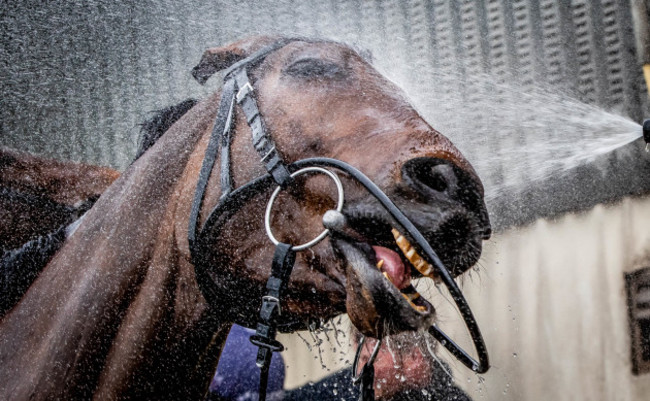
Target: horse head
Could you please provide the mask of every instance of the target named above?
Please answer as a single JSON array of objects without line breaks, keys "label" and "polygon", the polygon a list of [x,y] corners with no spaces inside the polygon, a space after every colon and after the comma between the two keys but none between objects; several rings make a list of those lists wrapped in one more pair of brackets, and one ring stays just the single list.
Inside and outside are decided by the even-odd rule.
[{"label": "horse head", "polygon": [[[416,112],[400,89],[377,72],[368,61],[350,47],[334,42],[296,40],[271,53],[249,72],[262,116],[279,152],[288,163],[309,157],[330,157],[356,166],[381,188],[418,228],[455,277],[474,265],[480,256],[482,240],[489,238],[491,230],[483,198],[482,184],[470,164],[449,140],[433,128]],[[329,239],[298,255],[281,315],[286,321],[325,318],[347,312],[355,326],[366,335],[381,337],[395,331],[416,330],[431,324],[435,315],[433,306],[413,290],[410,278],[425,275],[434,276],[429,265],[416,252],[388,215],[367,192],[348,177],[343,176],[345,203],[342,212],[353,235]],[[214,277],[225,296],[223,313],[239,323],[253,326],[268,273],[273,247],[261,225],[267,195],[258,197],[236,213],[214,241]],[[314,176],[300,181],[274,209],[273,230],[281,242],[299,244],[323,231],[323,213],[335,207],[336,191],[324,176]],[[228,67],[278,39],[261,37],[207,50],[193,72],[198,81],[203,83],[215,72]],[[250,143],[250,131],[242,112],[236,116],[232,161],[235,185],[240,185],[265,172]],[[213,206],[221,193],[214,189],[205,203]]]},{"label": "horse head", "polygon": [[[263,223],[271,188],[261,192],[234,208],[225,223],[208,238],[208,247],[200,262],[211,265],[209,276],[218,293],[218,304],[208,303],[200,288],[189,239],[193,200],[220,104],[218,92],[192,107],[103,194],[19,302],[0,322],[0,399],[86,399],[159,398],[194,399],[204,393],[231,324],[255,325],[275,246],[269,241]],[[381,75],[356,51],[337,42],[294,40],[272,51],[247,70],[262,118],[283,160],[290,164],[309,157],[330,157],[357,167],[394,201],[456,276],[475,264],[490,230],[481,183],[471,166],[451,142],[426,123],[410,104],[401,90]],[[347,312],[355,326],[364,334],[379,338],[389,333],[422,329],[434,321],[435,309],[411,286],[411,278],[426,275],[435,279],[436,270],[408,244],[410,238],[355,179],[339,173],[345,195],[342,213],[346,235],[333,236],[298,254],[282,303],[279,324],[292,329]],[[324,175],[299,176],[277,199],[270,224],[276,239],[296,245],[321,233],[324,213],[336,206],[336,190]],[[266,173],[251,142],[249,124],[239,107],[232,118],[231,177],[236,188]],[[206,51],[193,75],[201,82],[278,39],[260,36]],[[221,167],[218,162],[209,177],[197,221],[205,224],[223,194],[220,184]]]}]

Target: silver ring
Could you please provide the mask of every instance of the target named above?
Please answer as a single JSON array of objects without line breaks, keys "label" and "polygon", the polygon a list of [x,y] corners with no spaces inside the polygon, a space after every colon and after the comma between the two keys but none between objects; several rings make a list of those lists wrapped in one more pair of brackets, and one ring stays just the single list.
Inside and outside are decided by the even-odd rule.
[{"label": "silver ring", "polygon": [[[354,385],[358,385],[361,379],[361,374],[357,376],[358,365],[362,349],[365,343],[366,337],[362,336],[361,340],[358,346],[355,356],[352,369],[353,378],[352,379]],[[378,339],[372,352],[370,357],[365,365],[369,366],[373,365],[379,350],[382,343],[382,339]]]},{"label": "silver ring", "polygon": [[[293,178],[299,175],[311,172],[316,172],[328,175],[335,183],[338,193],[337,205],[336,210],[341,213],[343,206],[344,196],[343,187],[341,182],[337,175],[326,169],[319,167],[306,167],[295,172],[290,176]],[[277,246],[279,242],[274,236],[271,230],[270,224],[272,207],[275,200],[281,189],[282,188],[278,186],[272,194],[267,205],[265,215],[265,228],[268,236],[272,243]],[[306,249],[318,243],[328,235],[329,231],[330,230],[326,229],[317,236],[317,237],[306,243],[292,246],[292,250],[299,251]]]}]

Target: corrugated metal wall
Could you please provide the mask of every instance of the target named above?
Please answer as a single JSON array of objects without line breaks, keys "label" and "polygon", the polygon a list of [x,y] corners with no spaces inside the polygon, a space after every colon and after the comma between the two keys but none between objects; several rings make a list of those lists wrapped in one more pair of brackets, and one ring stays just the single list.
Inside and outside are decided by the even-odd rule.
[{"label": "corrugated metal wall", "polygon": [[[590,103],[618,109],[638,121],[642,113],[642,79],[634,54],[634,40],[628,1],[599,0],[433,1],[362,0],[342,1],[290,1],[267,3],[249,0],[236,2],[158,1],[119,2],[95,0],[82,2],[6,2],[0,16],[3,37],[0,43],[1,102],[0,131],[4,145],[67,159],[81,160],[124,168],[135,151],[137,125],[150,111],[191,96],[201,96],[204,92],[187,74],[206,47],[222,44],[251,33],[276,32],[328,37],[357,43],[373,51],[378,65],[412,95],[423,114],[443,129],[474,159],[481,158],[468,139],[456,133],[458,123],[447,117],[458,112],[457,103],[444,100],[452,97],[472,102],[472,96],[485,92],[473,87],[476,75],[486,72],[499,79],[523,87],[543,84],[567,91]],[[475,126],[463,125],[463,130],[484,128],[477,109]]]},{"label": "corrugated metal wall", "polygon": [[[481,378],[470,373],[461,364],[453,363],[456,380],[477,400],[586,400],[599,401],[622,400],[647,400],[650,393],[650,375],[635,376],[632,372],[630,340],[624,274],[650,265],[650,233],[645,222],[650,221],[650,199],[627,199],[614,206],[607,207],[600,205],[587,213],[565,216],[555,221],[539,220],[526,228],[507,231],[496,236],[486,244],[480,272],[464,282],[463,289],[479,323],[483,329],[493,368]],[[455,326],[454,336],[468,342],[468,335],[458,324],[457,316],[435,292],[431,295],[437,298],[443,324]]]}]

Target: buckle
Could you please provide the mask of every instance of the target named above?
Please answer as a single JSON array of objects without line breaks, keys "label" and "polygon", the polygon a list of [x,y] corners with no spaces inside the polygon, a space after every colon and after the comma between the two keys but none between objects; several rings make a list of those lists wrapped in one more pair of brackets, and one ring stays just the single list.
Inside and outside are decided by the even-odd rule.
[{"label": "buckle", "polygon": [[263,303],[262,307],[265,308],[264,304],[272,304],[273,308],[277,308],[278,316],[282,315],[281,314],[281,308],[279,299],[273,296],[269,295],[266,295],[262,297],[262,301]]},{"label": "buckle", "polygon": [[249,95],[254,90],[251,84],[247,81],[239,90],[237,93],[236,98],[237,103],[241,103],[245,96]]},{"label": "buckle", "polygon": [[276,147],[275,146],[271,146],[273,147],[262,157],[260,161],[263,163],[266,163],[267,159],[271,156],[272,156],[275,151],[276,151]]},{"label": "buckle", "polygon": [[268,349],[273,352],[283,352],[284,348],[283,344],[276,340],[272,339],[262,336],[257,335],[253,335],[248,339],[251,343],[259,347]]}]

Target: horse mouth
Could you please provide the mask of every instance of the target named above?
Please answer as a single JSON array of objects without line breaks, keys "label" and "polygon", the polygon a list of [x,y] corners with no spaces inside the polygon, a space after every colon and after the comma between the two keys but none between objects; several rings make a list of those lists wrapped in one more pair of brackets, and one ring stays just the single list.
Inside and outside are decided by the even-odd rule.
[{"label": "horse mouth", "polygon": [[429,313],[431,305],[419,293],[415,288],[411,282],[413,275],[419,273],[424,277],[428,277],[437,282],[441,281],[434,271],[434,267],[425,260],[410,243],[407,238],[396,229],[392,227],[391,232],[394,238],[398,251],[385,247],[376,245],[372,247],[375,254],[376,266],[387,280],[397,288],[412,308],[421,313]]},{"label": "horse mouth", "polygon": [[363,334],[379,338],[397,332],[418,330],[432,325],[435,318],[435,310],[432,304],[419,293],[412,282],[413,278],[425,277],[436,282],[440,281],[432,264],[420,255],[407,236],[382,219],[376,218],[347,216],[354,236],[335,236],[332,243],[334,247],[347,262],[347,309],[352,321]]}]

